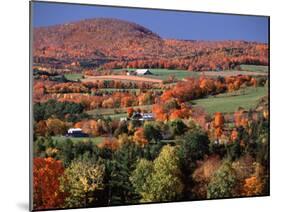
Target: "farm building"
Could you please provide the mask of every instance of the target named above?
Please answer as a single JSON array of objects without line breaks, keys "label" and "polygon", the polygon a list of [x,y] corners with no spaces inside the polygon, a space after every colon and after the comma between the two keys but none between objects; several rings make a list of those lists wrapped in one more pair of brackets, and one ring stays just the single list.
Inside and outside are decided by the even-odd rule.
[{"label": "farm building", "polygon": [[154,120],[154,114],[152,113],[134,113],[131,118],[133,120],[146,121],[150,121]]},{"label": "farm building", "polygon": [[137,69],[136,71],[135,69],[136,75],[153,75],[152,72],[151,73],[149,69]]},{"label": "farm building", "polygon": [[134,71],[127,71],[127,75],[131,75],[129,76],[136,75],[153,75],[152,71],[151,73],[149,69],[137,69]]},{"label": "farm building", "polygon": [[73,137],[88,137],[88,134],[85,133],[81,130],[83,129],[77,128],[70,128],[67,132],[66,136]]}]

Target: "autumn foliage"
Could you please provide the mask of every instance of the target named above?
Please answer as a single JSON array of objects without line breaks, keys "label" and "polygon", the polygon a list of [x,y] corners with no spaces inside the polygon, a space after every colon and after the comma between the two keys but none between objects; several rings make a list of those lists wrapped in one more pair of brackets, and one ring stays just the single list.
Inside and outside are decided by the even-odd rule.
[{"label": "autumn foliage", "polygon": [[59,191],[60,183],[59,178],[63,175],[64,171],[63,167],[62,162],[49,157],[50,158],[34,158],[33,163],[33,183],[34,195],[33,199],[34,203],[34,209],[43,209],[56,208],[61,207],[64,202],[65,194]]},{"label": "autumn foliage", "polygon": [[148,142],[144,135],[144,129],[142,128],[138,128],[135,132],[133,138],[133,142],[134,142],[139,145],[142,146],[143,146],[148,143]]},{"label": "autumn foliage", "polygon": [[[200,102],[200,98],[215,101],[257,90],[268,84],[268,78],[264,70],[251,72],[244,75],[241,69],[246,70],[247,65],[255,65],[254,69],[260,69],[259,65],[268,65],[268,44],[240,41],[201,41],[164,39],[155,33],[137,24],[121,20],[101,18],[84,20],[72,23],[34,29],[33,52],[33,120],[34,125],[33,194],[34,209],[38,210],[77,207],[90,207],[168,201],[185,201],[208,198],[224,198],[245,196],[268,195],[269,163],[269,131],[269,107],[268,96],[263,97],[250,109],[239,108],[219,111],[221,107],[210,109]],[[136,78],[139,73],[131,69],[155,69],[152,74]]]},{"label": "autumn foliage", "polygon": [[118,148],[120,145],[117,140],[116,138],[106,138],[108,139],[103,139],[103,141],[97,146],[101,148],[105,148],[113,150],[119,149]]},{"label": "autumn foliage", "polygon": [[263,190],[263,184],[261,180],[257,177],[255,175],[244,180],[243,191],[243,195],[248,196],[250,196],[261,195]]},{"label": "autumn foliage", "polygon": [[[81,67],[86,68],[96,64],[79,62],[89,58],[93,58],[104,62],[106,58],[115,58],[115,61],[110,60],[103,64],[103,68],[107,69],[120,68],[157,68],[180,69],[191,71],[226,70],[232,69],[241,64],[268,64],[268,45],[259,43],[240,41],[218,41],[216,42],[164,39],[152,31],[137,24],[125,21],[105,18],[80,21],[67,25],[61,25],[45,28],[36,28],[34,32],[34,50],[35,62],[45,63],[49,66],[59,68],[63,66],[69,68]],[[59,64],[48,58],[56,58],[60,60]],[[81,40],[84,41],[82,46]]]}]

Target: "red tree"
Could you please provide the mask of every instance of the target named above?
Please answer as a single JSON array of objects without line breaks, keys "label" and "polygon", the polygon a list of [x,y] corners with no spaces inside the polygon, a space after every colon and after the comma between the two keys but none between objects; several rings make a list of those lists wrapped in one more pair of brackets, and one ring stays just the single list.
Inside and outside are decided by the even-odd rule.
[{"label": "red tree", "polygon": [[34,194],[33,198],[34,204],[34,209],[38,209],[57,208],[61,207],[64,201],[64,194],[59,190],[60,182],[59,178],[63,175],[64,169],[61,161],[54,159],[50,157],[48,158],[34,158],[33,165],[33,184]]}]

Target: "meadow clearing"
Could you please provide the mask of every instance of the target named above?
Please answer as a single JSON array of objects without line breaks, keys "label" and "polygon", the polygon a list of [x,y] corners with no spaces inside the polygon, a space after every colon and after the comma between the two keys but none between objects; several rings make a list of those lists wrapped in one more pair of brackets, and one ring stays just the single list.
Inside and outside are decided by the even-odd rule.
[{"label": "meadow clearing", "polygon": [[241,107],[247,110],[253,108],[257,105],[258,101],[261,97],[266,96],[268,93],[268,89],[265,87],[260,87],[254,88],[250,87],[248,88],[242,89],[230,93],[226,93],[208,97],[192,101],[192,103],[196,106],[200,106],[204,108],[209,114],[212,114],[216,112],[228,113],[232,113],[237,110],[238,107]]}]

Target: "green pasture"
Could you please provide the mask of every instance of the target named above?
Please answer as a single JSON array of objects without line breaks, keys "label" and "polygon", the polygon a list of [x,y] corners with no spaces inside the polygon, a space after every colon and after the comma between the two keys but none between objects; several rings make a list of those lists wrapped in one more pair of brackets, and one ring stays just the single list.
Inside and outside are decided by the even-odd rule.
[{"label": "green pasture", "polygon": [[262,87],[254,88],[250,87],[252,88],[248,88],[230,93],[221,94],[200,99],[192,101],[192,103],[196,106],[200,106],[204,108],[209,114],[212,114],[216,112],[231,113],[237,110],[238,107],[242,107],[247,110],[251,108],[255,107],[261,97],[265,96],[269,93],[266,87]]},{"label": "green pasture", "polygon": [[[167,80],[170,75],[175,75],[175,77],[177,80],[181,80],[187,77],[199,77],[200,75],[200,73],[192,71],[182,70],[163,69],[149,69],[150,71],[153,75],[144,75],[144,77],[152,78],[156,79]],[[124,70],[133,71],[137,69],[135,69],[114,69],[114,71],[119,71]]]},{"label": "green pasture", "polygon": [[260,72],[268,72],[268,66],[258,65],[240,65],[241,69],[244,71]]},{"label": "green pasture", "polygon": [[69,74],[64,74],[64,77],[68,80],[75,81],[79,80],[83,78],[83,74],[77,73],[71,73]]},{"label": "green pasture", "polygon": [[[106,108],[96,109],[88,111],[87,112],[89,115],[96,116],[100,115],[106,118],[109,117],[112,119],[119,119],[123,117],[127,117],[127,109],[132,107],[125,107],[123,108]],[[133,107],[131,108],[144,110],[151,111],[152,105],[144,105],[140,106],[131,106]]]},{"label": "green pasture", "polygon": [[58,136],[53,136],[52,139],[58,142],[64,142],[68,140],[66,139],[69,139],[73,141],[74,142],[89,141],[90,141],[97,145],[98,144],[102,142],[105,137],[97,136],[99,137],[87,137],[89,138],[81,137],[82,138],[74,137]]}]

